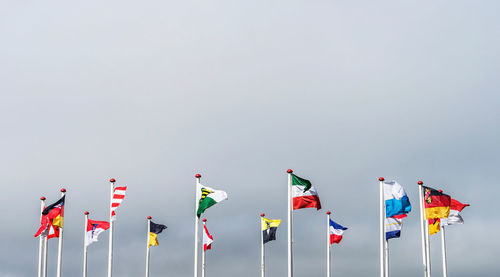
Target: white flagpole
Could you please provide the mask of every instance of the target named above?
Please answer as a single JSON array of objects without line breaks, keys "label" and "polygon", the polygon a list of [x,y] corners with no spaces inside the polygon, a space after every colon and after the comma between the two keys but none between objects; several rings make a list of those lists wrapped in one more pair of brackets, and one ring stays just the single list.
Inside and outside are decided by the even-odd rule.
[{"label": "white flagpole", "polygon": [[43,270],[43,277],[47,277],[47,267],[48,249],[48,234],[50,230],[50,225],[48,230],[47,228],[47,233],[45,237],[44,236],[43,245],[43,257],[44,255],[43,267],[42,272]]},{"label": "white flagpole", "polygon": [[[61,277],[62,263],[62,253],[63,241],[64,221],[64,215],[62,218],[63,222],[62,223],[63,227],[59,227],[59,238],[58,253],[57,272],[57,277]],[[62,188],[61,191],[61,197],[65,196],[66,190],[67,189]],[[66,204],[65,202],[64,205]]]},{"label": "white flagpole", "polygon": [[[202,272],[201,277],[205,277],[206,258],[206,253],[205,249],[203,249],[202,256]],[[205,231],[205,227],[207,219],[204,218],[202,221],[203,221],[203,226]],[[203,232],[205,232],[204,230]]]},{"label": "white flagpole", "polygon": [[385,260],[384,267],[385,273],[385,277],[389,277],[389,253],[388,240],[384,240]]},{"label": "white flagpole", "polygon": [[148,216],[147,219],[147,234],[146,257],[146,271],[145,276],[148,277],[149,277],[149,272],[150,254],[150,230],[151,216]]},{"label": "white flagpole", "polygon": [[[41,234],[39,237],[39,250],[38,269],[38,277],[42,277],[42,269],[43,251],[43,237]],[[42,213],[44,209],[45,205],[45,200],[46,198],[42,196],[40,199],[41,201],[40,222],[42,218]]]},{"label": "white flagpole", "polygon": [[326,240],[327,250],[327,277],[331,277],[331,255],[330,236],[330,216],[331,212],[329,211],[326,212],[327,216]]},{"label": "white flagpole", "polygon": [[385,213],[384,192],[384,178],[380,176],[379,180],[380,184],[378,185],[380,186],[379,191],[380,204],[379,208],[380,224],[379,228],[380,228],[380,262],[380,275],[381,277],[385,277]]},{"label": "white flagpole", "polygon": [[288,277],[293,277],[293,265],[292,244],[292,226],[293,226],[292,222],[293,218],[292,211],[292,205],[293,201],[292,196],[292,175],[293,171],[292,169],[288,169],[287,171],[288,175],[288,227],[288,259]]},{"label": "white flagpole", "polygon": [[421,231],[422,250],[422,254],[424,270],[424,277],[427,277],[427,268],[426,249],[425,228],[424,217],[425,219],[424,212],[425,214],[424,206],[423,187],[423,183],[422,181],[418,181],[419,191],[420,215]]},{"label": "white flagpole", "polygon": [[427,273],[427,277],[431,277],[431,264],[430,251],[430,247],[429,228],[429,221],[427,220],[425,220],[425,227],[426,245],[426,255]]},{"label": "white flagpole", "polygon": [[84,232],[84,244],[83,261],[83,277],[87,277],[87,234],[88,218],[89,212],[87,211],[85,212],[84,213],[85,217]]},{"label": "white flagpole", "polygon": [[109,240],[108,261],[108,272],[107,277],[112,277],[112,269],[113,249],[113,229],[114,223],[112,220],[112,216],[111,211],[113,199],[114,189],[114,184],[116,180],[112,177],[110,180],[110,193],[109,214],[109,221],[110,225],[109,230]]},{"label": "white flagpole", "polygon": [[198,277],[198,260],[199,230],[199,219],[197,215],[198,206],[199,202],[199,198],[200,192],[199,193],[200,184],[201,174],[196,174],[195,176],[196,180],[195,201],[195,223],[194,254],[194,277]]},{"label": "white flagpole", "polygon": [[443,277],[447,277],[447,268],[446,253],[445,234],[445,226],[441,225],[441,237],[442,255],[442,259],[443,273]]},{"label": "white flagpole", "polygon": [[265,251],[263,239],[264,239],[263,235],[262,224],[262,218],[266,215],[263,213],[259,216],[261,216],[260,228],[261,240],[261,277],[265,277]]}]

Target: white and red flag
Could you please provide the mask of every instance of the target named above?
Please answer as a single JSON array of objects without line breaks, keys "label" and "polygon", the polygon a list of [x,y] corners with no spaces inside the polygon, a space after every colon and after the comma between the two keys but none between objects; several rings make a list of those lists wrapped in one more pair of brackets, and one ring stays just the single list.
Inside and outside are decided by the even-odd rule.
[{"label": "white and red flag", "polygon": [[321,205],[320,201],[319,196],[315,188],[312,186],[310,181],[297,176],[292,173],[292,188],[293,206],[293,210],[305,208],[316,208],[317,210],[321,209]]},{"label": "white and red flag", "polygon": [[99,234],[106,230],[110,227],[110,223],[105,221],[97,221],[91,220],[89,219],[87,223],[86,232],[85,242],[85,246],[87,246],[96,241],[97,243]]},{"label": "white and red flag", "polygon": [[111,208],[111,219],[112,221],[116,220],[116,215],[115,211],[117,208],[121,203],[125,197],[127,187],[126,186],[124,187],[118,187],[114,188],[114,191],[112,199]]},{"label": "white and red flag", "polygon": [[212,235],[210,235],[207,229],[205,224],[204,223],[203,239],[203,243],[204,251],[209,250],[211,249],[211,245],[213,241],[213,239]]}]

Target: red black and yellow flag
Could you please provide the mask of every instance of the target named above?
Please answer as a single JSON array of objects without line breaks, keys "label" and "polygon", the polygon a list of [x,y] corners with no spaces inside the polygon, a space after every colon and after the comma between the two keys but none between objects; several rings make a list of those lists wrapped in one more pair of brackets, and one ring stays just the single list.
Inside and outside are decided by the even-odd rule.
[{"label": "red black and yellow flag", "polygon": [[450,212],[451,198],[450,196],[445,194],[440,191],[424,186],[424,193],[425,213],[426,219],[443,218],[448,218]]}]

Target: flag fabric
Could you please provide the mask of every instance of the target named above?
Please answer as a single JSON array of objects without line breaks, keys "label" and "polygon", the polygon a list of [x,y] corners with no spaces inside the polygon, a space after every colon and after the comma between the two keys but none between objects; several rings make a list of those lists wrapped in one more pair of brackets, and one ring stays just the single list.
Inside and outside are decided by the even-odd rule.
[{"label": "flag fabric", "polygon": [[386,217],[391,217],[397,215],[406,214],[411,211],[411,205],[408,197],[404,189],[398,182],[394,181],[384,181],[384,196],[386,213]]},{"label": "flag fabric", "polygon": [[390,217],[385,219],[385,226],[386,240],[393,238],[399,238],[401,233],[402,225],[402,221],[403,217]]},{"label": "flag fabric", "polygon": [[447,218],[450,212],[451,198],[450,196],[445,194],[440,191],[424,186],[424,195],[425,213],[426,219],[443,218]]},{"label": "flag fabric", "polygon": [[440,218],[433,218],[435,219],[430,219],[428,220],[429,228],[429,235],[432,235],[438,233],[440,230]]},{"label": "flag fabric", "polygon": [[163,230],[167,228],[167,226],[162,224],[157,224],[151,221],[150,220],[150,225],[149,242],[148,247],[159,245],[158,238],[157,240],[157,235],[161,233]]},{"label": "flag fabric", "polygon": [[53,238],[55,237],[59,237],[59,227],[53,225],[51,221],[48,216],[49,215],[42,215],[41,221],[41,225],[38,230],[34,236],[37,237],[41,235],[43,237],[47,237],[47,239]]},{"label": "flag fabric", "polygon": [[86,233],[85,242],[85,246],[87,246],[94,242],[97,242],[99,234],[106,230],[110,227],[110,223],[105,221],[97,221],[91,220],[89,219],[87,223]]},{"label": "flag fabric", "polygon": [[299,177],[292,173],[292,188],[293,206],[293,210],[305,208],[317,208],[317,210],[321,210],[321,205],[319,197],[316,189],[312,186],[310,181]]},{"label": "flag fabric", "polygon": [[330,244],[337,243],[338,245],[341,241],[343,237],[343,233],[345,229],[346,230],[349,228],[344,227],[330,219],[329,224]]},{"label": "flag fabric", "polygon": [[116,215],[115,211],[117,208],[121,203],[125,197],[127,187],[125,186],[123,187],[118,187],[114,188],[114,191],[112,199],[111,208],[111,220],[114,221],[116,220]]},{"label": "flag fabric", "polygon": [[273,240],[276,240],[276,234],[277,228],[280,224],[282,220],[274,220],[261,217],[261,227],[263,234],[263,243],[266,243]]},{"label": "flag fabric", "polygon": [[59,227],[63,228],[64,207],[65,201],[65,196],[64,196],[59,199],[59,200],[52,204],[48,206],[42,211],[42,215],[47,216],[53,226]]},{"label": "flag fabric", "polygon": [[442,226],[443,225],[447,225],[462,224],[464,223],[463,219],[460,214],[460,212],[466,207],[471,205],[467,204],[463,204],[460,202],[452,198],[451,200],[450,209],[450,213],[448,217],[449,218],[445,218],[441,219]]},{"label": "flag fabric", "polygon": [[211,249],[211,245],[213,241],[213,239],[212,235],[210,235],[206,227],[206,224],[204,224],[203,237],[203,243],[204,251],[210,250]]},{"label": "flag fabric", "polygon": [[225,191],[219,190],[214,189],[200,184],[198,195],[199,199],[197,212],[197,216],[200,217],[203,212],[210,207],[224,200],[228,199],[227,193]]}]

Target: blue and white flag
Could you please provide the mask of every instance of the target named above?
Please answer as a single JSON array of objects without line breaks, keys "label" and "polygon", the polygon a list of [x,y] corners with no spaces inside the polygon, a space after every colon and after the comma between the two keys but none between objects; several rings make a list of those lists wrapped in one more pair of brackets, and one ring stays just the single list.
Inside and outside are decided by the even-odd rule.
[{"label": "blue and white flag", "polygon": [[330,219],[329,224],[330,244],[336,243],[339,244],[343,237],[344,230],[346,230],[349,228],[344,227]]},{"label": "blue and white flag", "polygon": [[385,218],[385,228],[386,240],[393,238],[399,238],[401,233],[402,225],[402,218],[389,217],[391,218]]},{"label": "blue and white flag", "polygon": [[386,214],[386,218],[409,213],[411,210],[411,205],[408,196],[403,188],[398,182],[394,181],[384,181],[384,195]]}]

